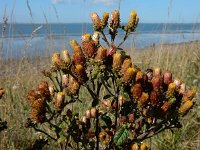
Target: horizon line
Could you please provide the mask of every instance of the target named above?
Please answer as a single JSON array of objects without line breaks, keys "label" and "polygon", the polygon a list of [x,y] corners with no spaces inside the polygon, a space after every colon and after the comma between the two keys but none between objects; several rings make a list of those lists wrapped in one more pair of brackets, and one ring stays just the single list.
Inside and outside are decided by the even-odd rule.
[{"label": "horizon line", "polygon": [[[41,22],[36,22],[32,23],[28,22],[7,22],[7,24],[92,24],[92,22],[47,22],[49,23]],[[138,24],[200,24],[200,22],[195,22],[197,23],[191,22],[166,22],[168,23],[164,22],[142,22]],[[128,23],[122,22],[120,23],[122,24],[126,24]],[[5,24],[2,22],[0,22],[0,24]]]}]

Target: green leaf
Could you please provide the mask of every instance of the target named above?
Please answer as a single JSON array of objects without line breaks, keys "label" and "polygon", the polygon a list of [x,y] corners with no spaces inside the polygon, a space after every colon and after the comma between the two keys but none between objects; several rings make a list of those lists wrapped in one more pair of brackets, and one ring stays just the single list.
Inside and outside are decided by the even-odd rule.
[{"label": "green leaf", "polygon": [[64,142],[66,138],[63,136],[62,136],[58,139],[58,143],[60,143]]},{"label": "green leaf", "polygon": [[130,100],[129,95],[127,92],[123,92],[123,96],[128,102]]},{"label": "green leaf", "polygon": [[113,96],[109,94],[108,94],[104,96],[103,99],[107,99]]},{"label": "green leaf", "polygon": [[105,123],[108,128],[111,128],[112,122],[111,118],[108,116],[102,116],[102,119]]},{"label": "green leaf", "polygon": [[122,126],[116,133],[114,137],[114,143],[118,146],[119,146],[123,145],[131,133],[130,132],[127,128],[127,126]]}]

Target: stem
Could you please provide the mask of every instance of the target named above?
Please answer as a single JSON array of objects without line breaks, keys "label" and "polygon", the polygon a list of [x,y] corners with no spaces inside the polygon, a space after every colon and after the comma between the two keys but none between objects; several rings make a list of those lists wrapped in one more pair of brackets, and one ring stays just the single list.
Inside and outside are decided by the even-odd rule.
[{"label": "stem", "polygon": [[103,37],[102,39],[106,42],[107,46],[110,47],[110,45],[109,41],[108,41],[106,36],[103,31],[101,33]]},{"label": "stem", "polygon": [[35,127],[33,127],[35,131],[40,132],[44,134],[50,138],[55,141],[57,141],[57,139],[53,137],[44,131],[39,129]]},{"label": "stem", "polygon": [[99,111],[97,108],[96,115],[96,132],[95,130],[96,136],[96,150],[99,150]]},{"label": "stem", "polygon": [[106,85],[103,79],[101,79],[102,83],[106,89],[109,93],[110,94],[113,96],[115,96]]},{"label": "stem", "polygon": [[128,32],[126,32],[124,38],[123,39],[117,47],[117,48],[121,48],[120,47],[126,40],[129,35]]}]

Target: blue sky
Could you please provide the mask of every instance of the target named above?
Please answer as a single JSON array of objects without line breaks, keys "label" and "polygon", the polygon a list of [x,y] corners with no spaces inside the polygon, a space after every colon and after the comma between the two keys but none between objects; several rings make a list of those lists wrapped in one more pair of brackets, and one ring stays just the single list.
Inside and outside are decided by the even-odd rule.
[{"label": "blue sky", "polygon": [[[32,23],[30,22],[39,23],[45,23],[45,15],[49,23],[50,22],[65,23],[70,23],[74,22],[76,23],[91,22],[89,15],[92,12],[96,11],[100,16],[104,11],[111,12],[114,10],[119,8],[119,0],[28,0],[30,6],[32,11],[32,19],[27,5],[27,0],[0,0],[0,23],[4,15],[5,10],[6,8],[6,16],[8,16],[10,22],[25,23]],[[126,22],[128,17],[131,10],[136,9],[140,18],[140,22],[147,23],[193,23],[200,22],[200,0],[121,0],[120,10],[121,14],[121,21]]]}]

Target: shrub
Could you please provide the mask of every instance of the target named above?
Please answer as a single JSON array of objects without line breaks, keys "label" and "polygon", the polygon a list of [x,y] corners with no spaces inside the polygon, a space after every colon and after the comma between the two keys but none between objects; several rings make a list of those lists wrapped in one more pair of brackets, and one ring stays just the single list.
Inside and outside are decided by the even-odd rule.
[{"label": "shrub", "polygon": [[[193,89],[186,91],[186,86],[181,80],[177,79],[173,80],[171,71],[165,71],[162,73],[161,68],[147,69],[143,71],[132,63],[131,59],[121,47],[121,46],[130,34],[135,31],[139,21],[136,11],[131,12],[127,25],[121,26],[120,23],[120,12],[116,10],[111,13],[109,23],[108,22],[109,14],[104,12],[102,20],[95,12],[91,14],[94,30],[94,35],[86,34],[82,34],[82,47],[74,39],[69,42],[74,53],[70,56],[68,50],[64,50],[60,53],[54,53],[52,57],[52,67],[48,70],[42,72],[49,80],[49,84],[47,81],[41,81],[36,89],[28,91],[27,99],[31,107],[31,115],[24,126],[33,128],[35,131],[43,133],[46,137],[46,141],[60,146],[60,149],[78,149],[82,148],[89,149],[139,149],[143,150],[148,148],[143,141],[167,129],[180,128],[181,125],[179,121],[181,117],[187,114],[194,104],[192,100],[195,95],[195,90]],[[86,98],[89,108],[83,113],[84,107],[77,111],[73,109],[72,104],[80,105],[83,102],[82,97],[82,92]],[[125,33],[122,42],[117,45],[114,41],[120,27]],[[109,41],[104,32],[107,27],[111,39]],[[102,45],[103,41],[107,44],[107,47]]]}]

